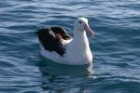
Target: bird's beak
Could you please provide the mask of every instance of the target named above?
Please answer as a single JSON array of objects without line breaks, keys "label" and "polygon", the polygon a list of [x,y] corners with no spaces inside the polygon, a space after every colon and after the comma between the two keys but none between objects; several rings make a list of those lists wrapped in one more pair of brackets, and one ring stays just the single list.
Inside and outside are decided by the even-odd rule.
[{"label": "bird's beak", "polygon": [[85,24],[84,28],[88,35],[89,34],[91,37],[94,36],[94,31],[92,30],[91,29],[88,24]]}]

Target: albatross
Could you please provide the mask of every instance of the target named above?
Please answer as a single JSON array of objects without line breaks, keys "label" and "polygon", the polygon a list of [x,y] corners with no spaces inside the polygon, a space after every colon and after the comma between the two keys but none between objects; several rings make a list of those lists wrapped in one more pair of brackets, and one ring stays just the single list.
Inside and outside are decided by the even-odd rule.
[{"label": "albatross", "polygon": [[40,44],[41,51],[41,55],[48,59],[61,64],[74,65],[82,65],[92,63],[93,58],[89,43],[89,41],[87,37],[87,35],[93,36],[94,34],[94,33],[90,28],[88,23],[88,19],[83,17],[79,17],[81,18],[77,18],[74,23],[74,30],[73,32],[74,36],[73,37],[69,34],[68,33],[64,28],[60,27],[52,27],[39,29],[37,32],[38,37]]}]

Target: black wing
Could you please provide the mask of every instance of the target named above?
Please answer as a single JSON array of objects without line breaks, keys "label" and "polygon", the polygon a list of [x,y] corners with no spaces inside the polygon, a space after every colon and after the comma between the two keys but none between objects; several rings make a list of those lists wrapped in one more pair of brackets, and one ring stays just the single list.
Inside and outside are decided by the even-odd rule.
[{"label": "black wing", "polygon": [[61,27],[51,27],[50,29],[56,34],[60,34],[61,35],[63,39],[67,40],[71,38],[71,37],[67,32],[66,30]]},{"label": "black wing", "polygon": [[48,29],[50,28],[46,28],[38,30],[37,33],[39,40],[45,49],[51,52],[51,51],[55,51],[56,52],[60,55],[62,56],[66,53],[66,49],[64,45],[61,43],[61,39],[64,38],[62,39],[67,39],[71,38],[69,34],[63,29],[59,27],[51,27],[53,28]]}]

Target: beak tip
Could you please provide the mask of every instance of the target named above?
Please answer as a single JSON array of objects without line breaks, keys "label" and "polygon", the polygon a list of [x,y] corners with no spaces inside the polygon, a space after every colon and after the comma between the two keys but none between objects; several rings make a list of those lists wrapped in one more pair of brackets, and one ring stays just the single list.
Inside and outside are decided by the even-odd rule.
[{"label": "beak tip", "polygon": [[94,37],[94,33],[93,30],[90,34],[90,37]]},{"label": "beak tip", "polygon": [[91,37],[95,36],[94,35],[94,31],[90,29],[92,28],[89,27],[89,25],[85,25],[85,30],[86,30],[88,35]]}]

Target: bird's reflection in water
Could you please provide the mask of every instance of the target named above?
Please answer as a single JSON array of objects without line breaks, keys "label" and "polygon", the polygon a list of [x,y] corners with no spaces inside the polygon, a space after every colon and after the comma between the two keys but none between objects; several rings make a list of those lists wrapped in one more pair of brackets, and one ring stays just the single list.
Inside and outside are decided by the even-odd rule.
[{"label": "bird's reflection in water", "polygon": [[60,64],[49,60],[45,60],[44,59],[40,60],[40,62],[38,64],[40,72],[41,70],[42,75],[47,75],[48,73],[54,75],[68,75],[79,76],[92,75],[93,73],[92,66],[93,68],[92,62],[91,64],[79,65],[68,65]]},{"label": "bird's reflection in water", "polygon": [[[80,83],[80,81],[84,81],[84,78],[82,77],[85,77],[93,75],[92,64],[80,65],[65,65],[56,63],[49,60],[43,59],[41,60],[40,60],[38,64],[40,72],[42,73],[42,88],[47,91],[52,91],[56,92],[57,91],[59,93],[63,93],[64,91],[65,90],[69,90],[67,89],[71,88],[77,84],[79,85]],[[79,91],[85,91],[82,87]]]}]

